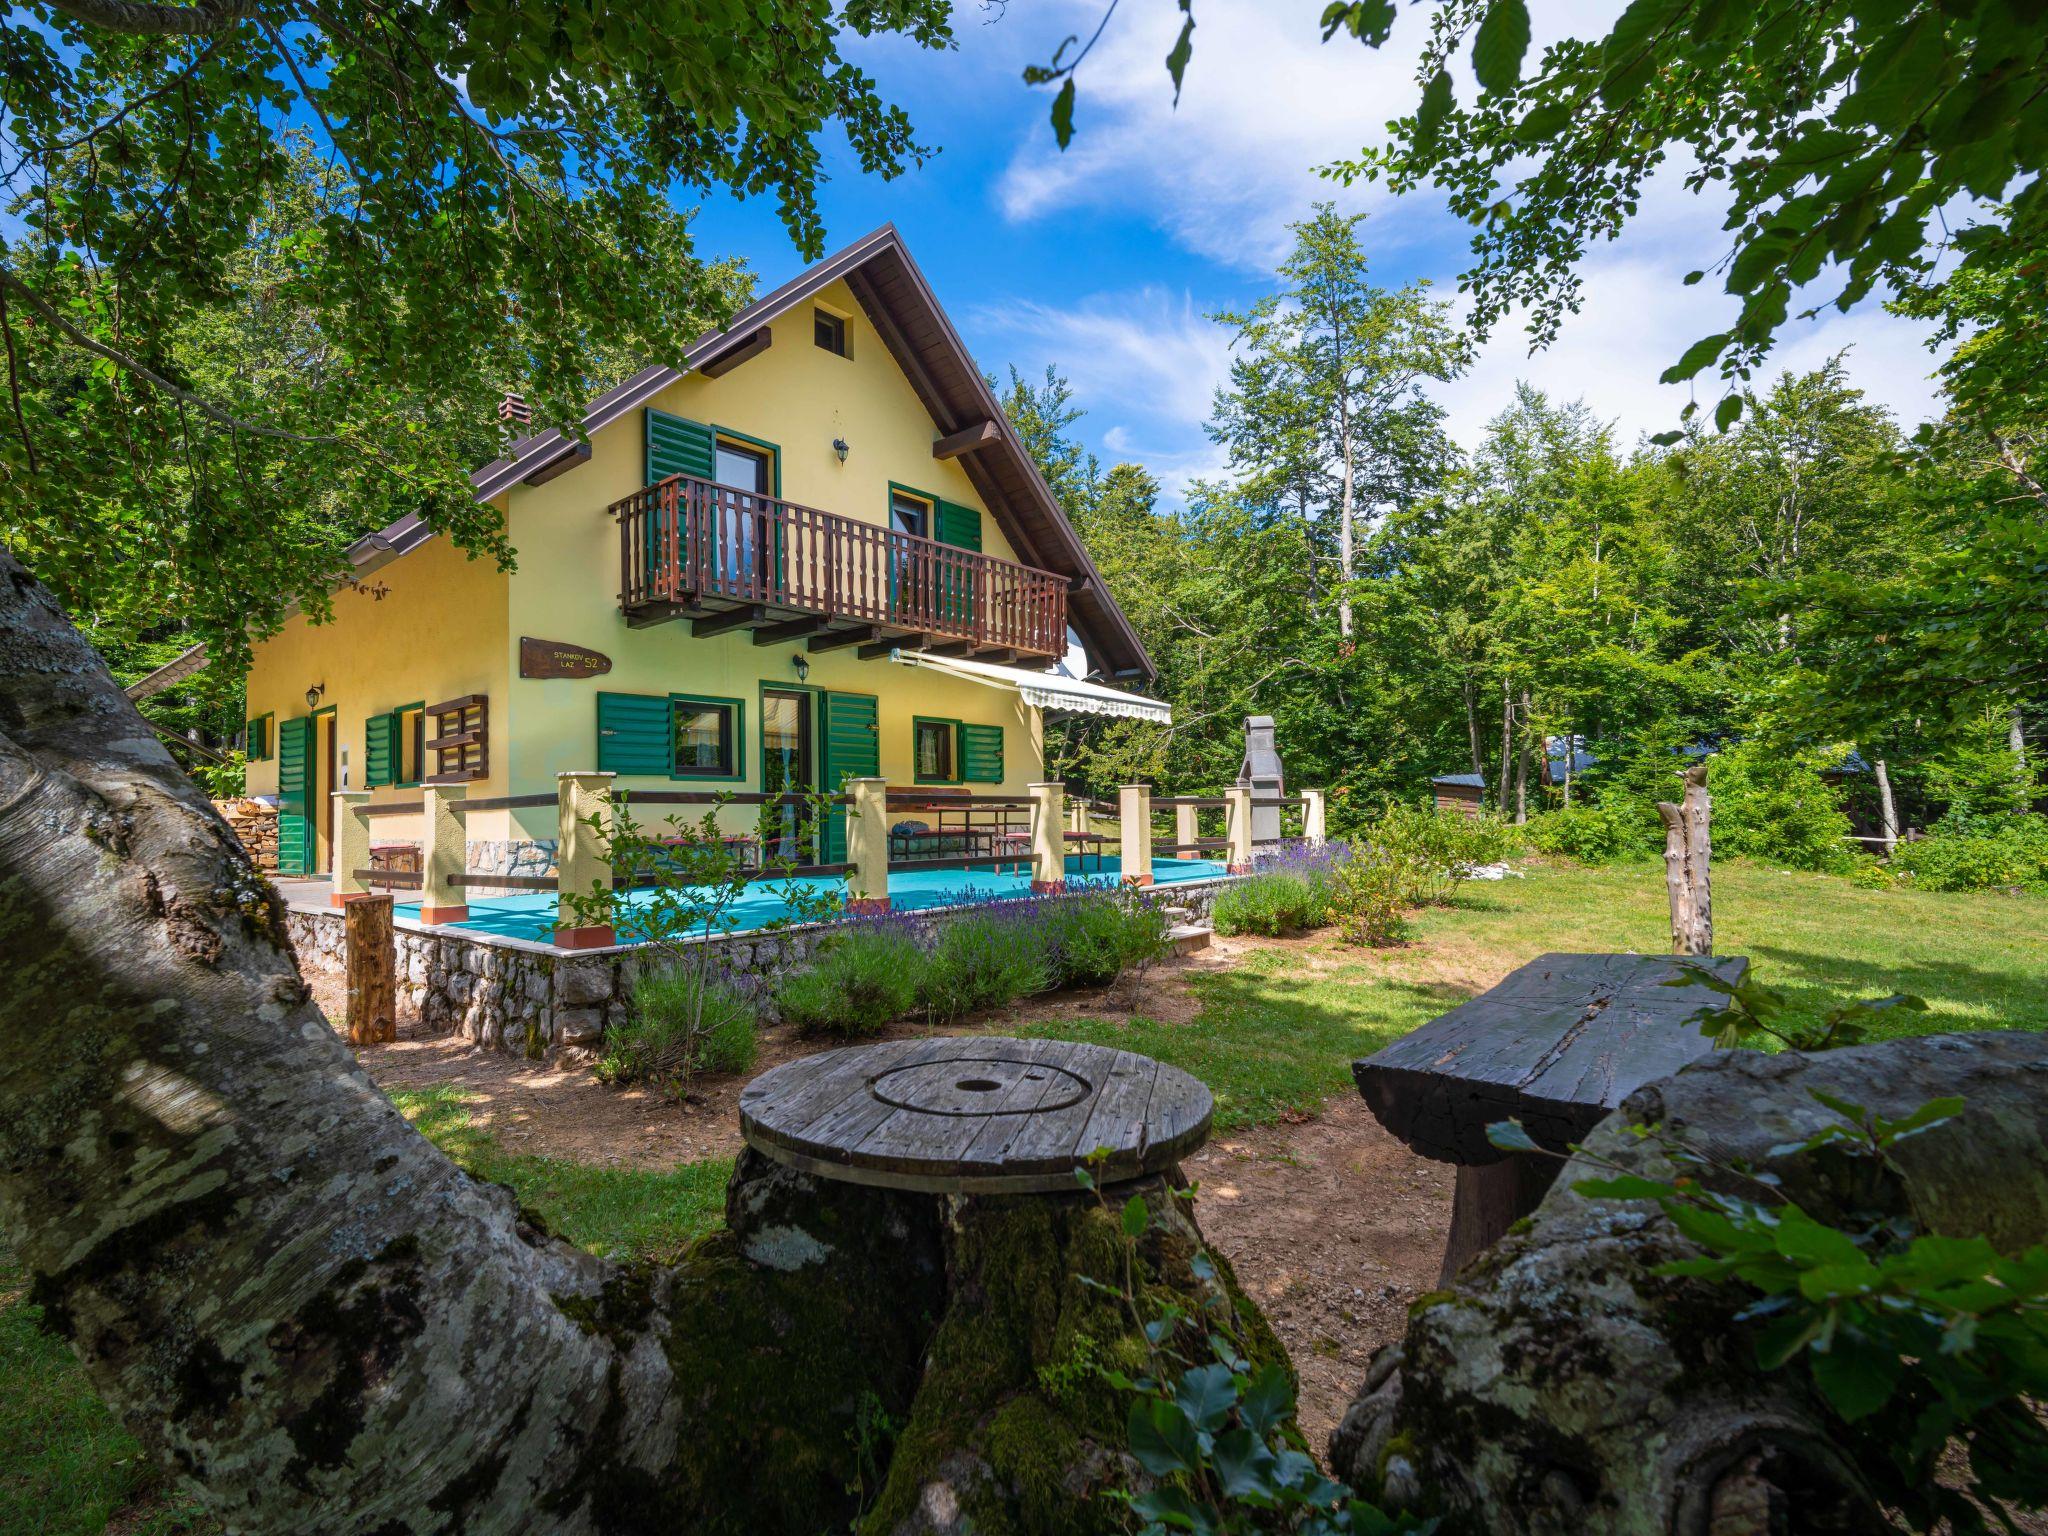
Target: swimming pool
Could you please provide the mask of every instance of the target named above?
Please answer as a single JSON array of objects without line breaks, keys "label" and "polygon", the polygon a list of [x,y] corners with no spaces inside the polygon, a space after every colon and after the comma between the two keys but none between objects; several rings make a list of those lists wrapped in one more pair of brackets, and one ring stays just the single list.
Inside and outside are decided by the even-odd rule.
[{"label": "swimming pool", "polygon": [[[897,869],[890,871],[890,900],[894,910],[905,911],[1026,897],[1031,894],[1029,872],[948,869],[928,871]],[[454,930],[545,943],[551,942],[556,925],[556,896],[550,892],[472,898],[467,920],[445,926]],[[723,931],[741,932],[758,929],[792,915],[783,889],[791,885],[814,892],[842,892],[841,880],[809,877],[792,881],[769,880],[754,884],[724,915]],[[1152,863],[1155,888],[1225,876],[1229,870],[1222,861],[1160,858]],[[1066,861],[1069,886],[1116,887],[1121,877],[1120,860],[1114,856],[1070,855]],[[418,921],[420,905],[417,901],[395,906],[397,917]],[[626,924],[617,932],[620,942],[630,944],[639,938]],[[626,898],[646,897],[648,893],[632,892]]]}]

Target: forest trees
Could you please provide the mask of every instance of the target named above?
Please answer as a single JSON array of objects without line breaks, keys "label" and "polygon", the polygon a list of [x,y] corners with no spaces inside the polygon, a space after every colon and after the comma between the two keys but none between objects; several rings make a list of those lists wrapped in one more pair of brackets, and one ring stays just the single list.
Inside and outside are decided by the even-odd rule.
[{"label": "forest trees", "polygon": [[1423,381],[1457,377],[1468,361],[1468,343],[1449,317],[1449,304],[1429,298],[1426,282],[1388,290],[1372,286],[1358,229],[1364,215],[1340,215],[1331,203],[1318,203],[1309,218],[1292,225],[1294,248],[1278,267],[1279,289],[1241,312],[1221,312],[1213,318],[1236,331],[1230,385],[1219,391],[1210,434],[1227,448],[1247,500],[1296,515],[1316,543],[1334,535],[1339,634],[1352,637],[1358,517],[1404,504],[1440,477],[1452,453],[1441,427],[1443,412],[1421,390]]}]

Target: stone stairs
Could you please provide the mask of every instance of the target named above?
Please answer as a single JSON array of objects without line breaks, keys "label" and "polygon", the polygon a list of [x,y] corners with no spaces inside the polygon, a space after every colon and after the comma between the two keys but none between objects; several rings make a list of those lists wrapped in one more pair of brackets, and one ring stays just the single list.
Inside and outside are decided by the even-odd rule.
[{"label": "stone stairs", "polygon": [[1213,935],[1213,927],[1206,921],[1197,919],[1191,909],[1169,905],[1162,909],[1169,920],[1167,939],[1173,954],[1183,956],[1205,949],[1210,945]]}]

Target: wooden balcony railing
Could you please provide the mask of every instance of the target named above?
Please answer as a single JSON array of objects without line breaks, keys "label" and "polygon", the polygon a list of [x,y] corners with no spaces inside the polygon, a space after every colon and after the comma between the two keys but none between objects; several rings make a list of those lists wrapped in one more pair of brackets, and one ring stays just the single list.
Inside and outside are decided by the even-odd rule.
[{"label": "wooden balcony railing", "polygon": [[677,475],[613,504],[621,536],[621,605],[629,615],[653,609],[751,605],[873,624],[894,631],[969,640],[977,647],[1053,657],[1065,654],[1067,580],[1053,573],[775,498]]}]

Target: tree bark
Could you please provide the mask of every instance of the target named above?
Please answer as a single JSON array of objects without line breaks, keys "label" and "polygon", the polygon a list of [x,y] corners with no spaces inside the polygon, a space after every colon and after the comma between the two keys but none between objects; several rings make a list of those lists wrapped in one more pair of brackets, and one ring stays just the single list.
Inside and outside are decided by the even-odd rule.
[{"label": "tree bark", "polygon": [[1679,955],[1712,955],[1713,947],[1710,869],[1711,863],[1711,803],[1706,786],[1707,766],[1703,761],[1684,771],[1682,803],[1659,802],[1657,808],[1666,830],[1666,872],[1671,921],[1672,953]]},{"label": "tree bark", "polygon": [[1483,785],[1485,774],[1482,741],[1477,711],[1475,691],[1471,674],[1467,671],[1461,679],[1472,771]]},{"label": "tree bark", "polygon": [[[802,1536],[852,1525],[892,1465],[889,1425],[941,1425],[944,1457],[901,1462],[920,1487],[957,1475],[955,1502],[989,1532],[1068,1497],[1062,1530],[1110,1530],[1121,1507],[1088,1495],[1130,1470],[1119,1418],[1075,1416],[1047,1384],[1088,1374],[1059,1350],[1083,1329],[1119,1361],[1131,1343],[1104,1323],[1103,1233],[1113,1218],[1053,1196],[1010,1212],[814,1179],[744,1156],[728,1196],[728,1224],[667,1268],[601,1261],[550,1234],[503,1186],[475,1182],[424,1140],[377,1090],[311,1002],[284,940],[282,903],[43,588],[0,548],[0,947],[10,967],[0,1000],[0,1217],[50,1329],[69,1339],[96,1390],[141,1442],[229,1530],[392,1536],[415,1532],[669,1532]],[[1264,1358],[1282,1358],[1252,1303],[1228,1279],[1194,1282],[1184,1256],[1194,1223],[1161,1187],[1140,1278],[1151,1296],[1207,1318],[1219,1284]],[[950,1412],[964,1379],[925,1371],[948,1326],[980,1338],[982,1320],[1030,1343],[999,1377],[971,1377],[978,1418]],[[1044,1253],[1016,1236],[1019,1224],[1065,1235],[1049,1249],[1058,1266],[1001,1271],[973,1259],[974,1233],[1003,1253]],[[963,1529],[923,1519],[914,1500],[892,1532]]]},{"label": "tree bark", "polygon": [[1874,777],[1879,796],[1881,845],[1885,858],[1889,860],[1895,854],[1898,837],[1898,824],[1895,804],[1886,761],[1878,758],[1874,763]]},{"label": "tree bark", "polygon": [[1515,821],[1517,825],[1527,824],[1527,788],[1530,747],[1527,737],[1531,711],[1529,691],[1524,688],[1521,699],[1521,714],[1522,732],[1517,746],[1515,766],[1516,772],[1515,795],[1516,804]]},{"label": "tree bark", "polygon": [[350,900],[344,910],[346,986],[346,1030],[349,1043],[355,1046],[396,1040],[396,961],[393,922],[394,899],[388,894],[372,894]]},{"label": "tree bark", "polygon": [[1783,1178],[1785,1195],[1822,1220],[1865,1221],[1870,1182],[1845,1178],[1839,1158],[1774,1150],[1803,1140],[1834,1117],[1810,1095],[1816,1088],[1897,1118],[1935,1096],[1960,1095],[1968,1106],[1955,1120],[1895,1147],[1903,1178],[1886,1178],[1876,1197],[1882,1211],[1914,1214],[1928,1231],[1985,1238],[2009,1254],[2048,1239],[2048,1097],[2038,1090],[2048,1053],[2037,1036],[2004,1032],[1901,1040],[1813,1055],[1724,1052],[1636,1092],[1592,1134],[1523,1230],[1508,1235],[1449,1288],[1417,1303],[1402,1342],[1381,1352],[1330,1444],[1332,1470],[1387,1506],[1445,1515],[1447,1528],[1503,1536],[1569,1531],[1587,1536],[1701,1536],[1722,1531],[1890,1532],[1866,1473],[1843,1447],[1843,1427],[1813,1390],[1804,1364],[1762,1372],[1736,1315],[1755,1298],[1745,1287],[1660,1277],[1658,1266],[1699,1253],[1652,1202],[1587,1198],[1574,1184],[1604,1174],[1592,1157],[1662,1180],[1679,1172],[1637,1123],[1681,1135],[1725,1163],[1746,1160]]},{"label": "tree bark", "polygon": [[1499,770],[1495,785],[1494,796],[1496,807],[1502,816],[1506,815],[1508,804],[1508,788],[1510,780],[1513,731],[1513,698],[1511,680],[1503,676],[1502,716],[1499,757]]}]

